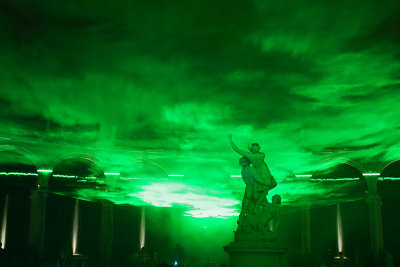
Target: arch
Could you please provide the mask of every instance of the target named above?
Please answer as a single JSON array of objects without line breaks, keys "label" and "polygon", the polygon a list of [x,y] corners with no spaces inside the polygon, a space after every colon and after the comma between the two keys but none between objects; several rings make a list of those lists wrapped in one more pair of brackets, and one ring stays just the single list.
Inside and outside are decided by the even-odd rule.
[{"label": "arch", "polygon": [[27,149],[19,146],[11,145],[0,145],[0,152],[11,152],[16,153],[23,156],[29,160],[36,168],[37,169],[43,167],[43,163],[41,159],[34,154],[34,153]]},{"label": "arch", "polygon": [[124,164],[129,162],[128,161],[130,160],[126,160],[123,164],[122,163],[123,167],[120,171],[122,173],[126,172],[129,168],[126,166],[131,166],[140,165],[144,166],[147,165],[154,166],[161,170],[165,176],[167,176],[171,170],[171,167],[163,161],[159,160],[159,159],[144,157],[136,157],[132,158],[132,163],[128,164]]},{"label": "arch", "polygon": [[399,160],[400,160],[400,149],[399,152],[388,155],[385,155],[384,160],[382,160],[378,166],[378,170],[380,171],[384,170],[387,166]]},{"label": "arch", "polygon": [[344,164],[348,165],[358,170],[361,174],[367,172],[365,168],[360,164],[355,161],[348,158],[342,157],[328,157],[330,158],[326,158],[321,161],[320,160],[319,168],[318,168],[312,173],[313,175],[323,170],[325,170],[339,165]]},{"label": "arch", "polygon": [[65,194],[70,196],[74,196],[73,192],[80,189],[104,188],[105,184],[105,178],[103,170],[94,156],[89,154],[75,154],[71,153],[66,156],[60,157],[56,160],[51,173],[48,177],[48,187],[51,193]]},{"label": "arch", "polygon": [[58,157],[50,164],[52,170],[57,167],[60,163],[66,160],[73,159],[78,159],[91,162],[93,164],[99,168],[104,174],[104,170],[101,166],[100,162],[94,155],[87,153],[69,153]]},{"label": "arch", "polygon": [[390,174],[389,175],[389,176],[384,172],[389,172],[391,171],[390,168],[395,165],[400,165],[400,159],[395,159],[397,160],[393,160],[385,164],[383,168],[381,169],[381,173],[380,171],[382,177],[396,177],[400,177],[400,170],[398,175],[394,176]]},{"label": "arch", "polygon": [[379,166],[379,170],[381,174],[387,167],[388,167],[392,164],[396,163],[396,162],[400,161],[400,154],[395,155],[397,156],[390,157],[392,158],[388,161],[382,162]]},{"label": "arch", "polygon": [[[228,171],[226,165],[222,165],[220,162],[210,161],[209,162],[205,161],[204,162],[194,163],[191,164],[187,167],[186,172],[188,172],[190,177],[191,176],[202,176],[202,180],[207,180],[209,179],[213,181],[217,181],[215,179],[221,178],[225,179],[225,178],[230,176],[231,173]],[[237,168],[240,174],[241,169],[241,165],[240,167],[239,163]]]},{"label": "arch", "polygon": [[329,199],[329,201],[334,200],[335,203],[342,202],[352,202],[364,199],[367,186],[365,177],[363,175],[365,168],[361,165],[353,160],[343,157],[330,157],[321,161],[321,167],[313,172],[312,177],[312,181],[323,182],[315,187],[317,188],[321,188],[325,195],[320,195],[318,201],[320,204]]}]

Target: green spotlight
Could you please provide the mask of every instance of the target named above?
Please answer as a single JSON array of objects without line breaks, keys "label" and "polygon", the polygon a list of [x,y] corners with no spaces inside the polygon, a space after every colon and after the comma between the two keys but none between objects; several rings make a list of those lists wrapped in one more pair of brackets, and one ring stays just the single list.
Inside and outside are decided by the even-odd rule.
[{"label": "green spotlight", "polygon": [[41,169],[42,170],[37,170],[37,172],[42,173],[51,173],[52,171],[53,170],[49,170]]},{"label": "green spotlight", "polygon": [[78,176],[70,175],[57,174],[53,174],[53,177],[62,178],[78,178]]},{"label": "green spotlight", "polygon": [[364,176],[380,176],[380,173],[365,173],[361,174]]},{"label": "green spotlight", "polygon": [[378,180],[382,180],[380,181],[384,180],[399,181],[400,179],[400,177],[379,177]]},{"label": "green spotlight", "polygon": [[0,175],[4,175],[7,176],[11,175],[22,176],[38,176],[38,174],[36,173],[29,173],[13,172],[0,172]]},{"label": "green spotlight", "polygon": [[330,182],[347,181],[355,181],[360,179],[356,177],[357,178],[318,178],[310,179],[310,181],[317,182]]}]

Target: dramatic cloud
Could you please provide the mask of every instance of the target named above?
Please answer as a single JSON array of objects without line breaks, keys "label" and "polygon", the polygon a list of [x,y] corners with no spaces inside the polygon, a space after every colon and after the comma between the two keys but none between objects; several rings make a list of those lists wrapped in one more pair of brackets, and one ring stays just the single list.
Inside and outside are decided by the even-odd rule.
[{"label": "dramatic cloud", "polygon": [[[182,182],[187,187],[197,186],[212,187],[223,192],[230,175],[240,173],[236,155],[230,150],[226,136],[231,133],[240,147],[246,148],[249,143],[260,142],[272,172],[280,181],[295,174],[310,173],[318,170],[328,151],[346,151],[346,157],[369,167],[369,162],[387,162],[398,154],[400,110],[397,106],[400,100],[400,33],[399,5],[394,1],[321,1],[317,3],[309,1],[284,2],[270,1],[169,1],[164,3],[131,1],[100,2],[96,1],[69,1],[62,3],[39,1],[9,1],[0,2],[0,103],[1,135],[12,140],[42,140],[45,149],[55,143],[61,145],[58,151],[65,154],[79,146],[104,161],[102,168],[134,173],[134,158],[156,159],[170,166],[168,170],[175,173],[200,173]],[[130,192],[145,200],[145,186],[142,192]],[[219,167],[207,172],[201,171],[211,164]],[[221,199],[232,197],[222,193]],[[237,182],[232,191],[239,190]],[[203,194],[213,195],[205,189]],[[194,199],[190,196],[187,205]],[[149,155],[147,151],[158,151]]]}]

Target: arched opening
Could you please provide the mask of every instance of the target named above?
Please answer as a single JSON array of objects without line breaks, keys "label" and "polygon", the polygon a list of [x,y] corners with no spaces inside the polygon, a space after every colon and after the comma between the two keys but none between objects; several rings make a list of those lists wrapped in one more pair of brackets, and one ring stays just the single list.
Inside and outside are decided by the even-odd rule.
[{"label": "arched opening", "polygon": [[369,213],[368,206],[365,202],[365,196],[366,186],[365,179],[360,170],[352,164],[342,163],[320,171],[316,171],[312,176],[311,181],[318,184],[320,190],[319,199],[312,202],[317,204],[312,209],[311,215],[312,231],[312,246],[313,250],[320,258],[337,256],[341,250],[345,255],[351,259],[359,251],[369,251]]},{"label": "arched opening", "polygon": [[3,248],[7,249],[10,254],[19,253],[28,249],[29,245],[28,243],[30,214],[30,200],[29,198],[31,191],[37,187],[36,183],[38,176],[36,166],[24,155],[14,151],[0,151],[0,201],[1,231],[1,240]]},{"label": "arched opening", "polygon": [[[132,164],[122,170],[117,180],[114,184],[115,188],[109,189],[119,191],[119,197],[112,199],[116,204],[114,207],[114,217],[112,261],[115,265],[122,266],[129,266],[137,264],[142,260],[139,256],[138,258],[140,247],[144,244],[146,252],[151,254],[152,258],[157,248],[157,257],[162,257],[165,252],[160,250],[159,244],[163,244],[162,249],[168,247],[168,231],[159,231],[160,221],[153,220],[159,212],[166,212],[167,209],[150,207],[149,205],[156,205],[161,204],[156,197],[162,198],[162,195],[154,196],[152,190],[153,186],[167,182],[168,177],[163,167],[159,162],[152,160],[140,160],[132,161]],[[141,221],[143,205],[145,219]]]},{"label": "arched opening", "polygon": [[400,239],[400,234],[398,230],[398,220],[396,219],[400,217],[400,207],[398,204],[399,195],[400,191],[400,160],[396,160],[398,161],[393,161],[384,168],[381,172],[380,178],[378,182],[378,194],[381,198],[382,202],[381,208],[384,239],[384,244],[385,248],[389,251],[399,251],[399,246],[397,241]]},{"label": "arched opening", "polygon": [[97,201],[99,193],[104,192],[105,186],[104,174],[102,169],[91,161],[84,158],[68,158],[58,163],[53,170],[49,180],[49,195],[47,201],[45,244],[45,250],[50,257],[59,257],[61,253],[71,255],[72,253],[81,254],[89,257],[89,261],[95,261],[98,255],[99,251],[101,216],[101,206]]}]

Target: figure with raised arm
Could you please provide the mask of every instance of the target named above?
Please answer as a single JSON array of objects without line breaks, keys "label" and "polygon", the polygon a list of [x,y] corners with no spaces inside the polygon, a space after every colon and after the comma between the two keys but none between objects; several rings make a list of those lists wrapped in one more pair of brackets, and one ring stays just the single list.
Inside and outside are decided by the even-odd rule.
[{"label": "figure with raised arm", "polygon": [[265,154],[260,151],[260,144],[254,143],[249,147],[249,151],[239,149],[234,143],[232,139],[232,135],[228,135],[229,141],[234,151],[243,157],[239,159],[239,163],[242,168],[241,174],[246,187],[242,203],[242,209],[239,215],[238,223],[238,227],[235,233],[235,241],[276,241],[277,228],[279,229],[281,197],[278,195],[273,195],[271,204],[266,198],[269,191],[277,186],[277,182],[272,175],[265,161]]},{"label": "figure with raised arm", "polygon": [[272,176],[268,167],[264,160],[265,160],[265,154],[259,151],[261,148],[259,144],[253,143],[249,148],[249,152],[240,149],[234,144],[232,139],[232,135],[228,135],[229,141],[234,151],[248,159],[252,165],[250,169],[254,178],[255,182],[261,185],[266,186],[270,189],[274,188],[277,184],[273,176]]},{"label": "figure with raised arm", "polygon": [[[254,177],[254,172],[251,168],[249,159],[245,157],[239,158],[239,163],[242,168],[241,174],[242,178],[246,185],[245,191],[242,203],[242,209],[239,216],[238,223],[238,230],[244,230],[244,223],[245,217],[249,215],[249,212],[253,213],[257,213],[261,209],[257,209],[257,204],[260,198],[263,197],[266,203],[267,201],[265,197],[266,196],[265,192],[268,192],[269,188],[257,183]],[[261,206],[265,203],[260,203]]]}]

